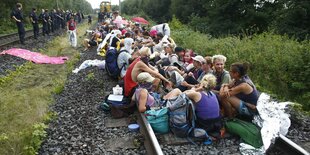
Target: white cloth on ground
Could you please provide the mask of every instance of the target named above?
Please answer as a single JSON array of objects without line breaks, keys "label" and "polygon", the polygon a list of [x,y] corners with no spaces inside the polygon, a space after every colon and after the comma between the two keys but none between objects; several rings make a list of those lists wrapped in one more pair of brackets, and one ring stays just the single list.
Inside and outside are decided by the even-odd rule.
[{"label": "white cloth on ground", "polygon": [[290,102],[283,102],[279,103],[275,101],[271,100],[270,96],[265,93],[262,93],[259,98],[256,107],[259,113],[259,115],[255,116],[254,117],[253,123],[261,127],[261,132],[260,130],[262,137],[263,145],[261,148],[257,149],[247,144],[241,143],[239,149],[241,153],[245,155],[254,154],[265,154],[265,152],[280,134],[284,135],[285,136],[286,135],[291,124],[291,122],[289,118],[289,114],[285,113],[285,109],[287,105],[292,104],[294,103]]},{"label": "white cloth on ground", "polygon": [[94,59],[96,60],[86,60],[77,68],[72,71],[73,73],[77,73],[81,70],[87,68],[87,67],[96,66],[100,69],[104,69],[105,67],[105,60],[100,60]]}]

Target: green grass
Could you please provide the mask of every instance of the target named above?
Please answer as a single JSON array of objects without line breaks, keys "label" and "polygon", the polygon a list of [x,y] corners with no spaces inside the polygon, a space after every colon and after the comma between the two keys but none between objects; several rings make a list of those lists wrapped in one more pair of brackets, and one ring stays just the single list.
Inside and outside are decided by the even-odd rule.
[{"label": "green grass", "polygon": [[[46,136],[44,129],[47,127],[43,124],[55,115],[48,112],[48,105],[54,102],[52,94],[58,94],[63,91],[65,82],[68,74],[72,71],[74,63],[78,60],[80,52],[70,47],[65,34],[64,36],[57,37],[51,42],[48,45],[46,49],[40,49],[43,54],[54,56],[68,56],[69,60],[63,65],[40,64],[35,64],[27,63],[15,71],[11,72],[5,77],[0,77],[0,94],[1,98],[0,103],[0,154],[7,154],[11,155],[18,154],[35,154],[41,143],[41,140]],[[78,25],[78,31],[83,32],[88,28],[87,24]],[[78,40],[80,45],[82,40],[79,38]],[[78,33],[79,37],[84,33]]]}]

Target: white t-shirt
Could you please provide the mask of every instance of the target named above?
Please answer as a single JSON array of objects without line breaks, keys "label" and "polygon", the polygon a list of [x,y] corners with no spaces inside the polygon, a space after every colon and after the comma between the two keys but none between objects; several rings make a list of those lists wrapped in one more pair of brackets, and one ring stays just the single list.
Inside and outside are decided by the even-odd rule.
[{"label": "white t-shirt", "polygon": [[125,38],[124,41],[124,47],[129,53],[130,55],[132,52],[132,45],[134,42],[135,41],[131,38]]},{"label": "white t-shirt", "polygon": [[156,30],[158,34],[160,32],[164,35],[168,35],[166,36],[170,37],[170,28],[168,23],[164,23],[162,24],[156,25],[151,28],[151,30]]},{"label": "white t-shirt", "polygon": [[[129,64],[129,59],[131,58],[131,54],[130,54],[127,52],[121,52],[118,57],[117,60],[118,67],[121,68],[125,62],[125,65],[122,69],[120,73],[121,78],[123,78],[125,76],[127,68],[128,68]],[[119,51],[125,50],[125,48],[123,48]]]}]

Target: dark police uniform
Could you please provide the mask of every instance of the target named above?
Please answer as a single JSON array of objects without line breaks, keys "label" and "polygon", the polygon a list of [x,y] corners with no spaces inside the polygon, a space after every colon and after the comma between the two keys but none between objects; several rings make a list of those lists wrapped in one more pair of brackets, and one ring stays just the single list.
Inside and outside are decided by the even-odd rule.
[{"label": "dark police uniform", "polygon": [[33,10],[30,14],[30,18],[31,18],[33,22],[32,21],[34,36],[34,38],[37,39],[39,32],[38,17],[34,11]]},{"label": "dark police uniform", "polygon": [[18,30],[19,37],[21,44],[24,44],[25,40],[24,38],[25,36],[25,31],[23,21],[24,17],[23,19],[23,15],[21,11],[22,10],[16,9],[12,11],[11,14],[11,18],[13,18],[13,16],[18,20],[20,20],[20,22],[15,21],[17,22],[16,23]]}]

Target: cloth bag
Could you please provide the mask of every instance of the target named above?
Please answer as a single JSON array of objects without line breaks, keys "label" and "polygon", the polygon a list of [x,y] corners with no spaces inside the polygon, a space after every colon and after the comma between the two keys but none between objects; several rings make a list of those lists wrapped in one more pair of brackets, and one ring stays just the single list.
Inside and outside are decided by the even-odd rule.
[{"label": "cloth bag", "polygon": [[260,129],[252,123],[251,122],[247,122],[239,119],[234,118],[234,119],[229,120],[225,123],[225,127],[229,133],[236,134],[234,135],[239,135],[244,142],[248,144],[254,146],[252,147],[258,148],[262,146],[263,145]]},{"label": "cloth bag", "polygon": [[168,110],[165,106],[165,108],[154,110],[156,109],[152,109],[145,112],[145,115],[153,130],[157,133],[168,133],[169,129],[168,118]]}]

